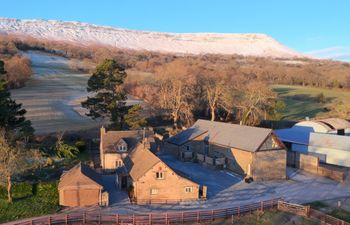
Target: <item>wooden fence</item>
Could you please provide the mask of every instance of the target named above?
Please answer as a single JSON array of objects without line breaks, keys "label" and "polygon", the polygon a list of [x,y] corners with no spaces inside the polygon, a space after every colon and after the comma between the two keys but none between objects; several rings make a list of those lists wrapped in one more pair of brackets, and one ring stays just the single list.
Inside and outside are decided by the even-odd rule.
[{"label": "wooden fence", "polygon": [[350,223],[347,222],[343,220],[333,217],[322,212],[314,209],[311,209],[310,206],[306,206],[295,204],[290,203],[282,201],[278,201],[278,204],[277,209],[281,211],[292,213],[301,216],[308,218],[312,218],[317,220],[321,222],[321,224],[340,225],[350,225]]},{"label": "wooden fence", "polygon": [[138,214],[104,214],[95,212],[62,214],[21,221],[12,224],[25,225],[33,225],[38,224],[42,225],[63,224],[79,223],[84,224],[108,224],[112,223],[117,225],[120,224],[172,224],[197,223],[213,221],[217,219],[226,219],[240,216],[241,215],[252,213],[256,211],[262,211],[267,209],[276,208],[279,200],[282,199],[273,199],[271,200],[263,201],[246,205],[229,208],[212,210],[164,213]]}]

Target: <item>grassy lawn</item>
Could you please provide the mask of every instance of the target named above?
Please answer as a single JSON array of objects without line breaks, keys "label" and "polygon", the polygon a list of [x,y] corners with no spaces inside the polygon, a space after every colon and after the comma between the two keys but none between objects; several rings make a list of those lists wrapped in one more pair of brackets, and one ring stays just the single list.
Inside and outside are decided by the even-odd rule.
[{"label": "grassy lawn", "polygon": [[25,218],[49,214],[57,212],[60,208],[58,204],[58,197],[57,184],[56,180],[51,182],[45,182],[34,184],[24,184],[14,185],[13,190],[13,196],[14,200],[12,204],[7,203],[6,198],[6,190],[4,187],[0,187],[0,223]]},{"label": "grassy lawn", "polygon": [[310,205],[311,208],[321,211],[325,212],[327,214],[339,219],[341,219],[345,221],[350,222],[350,212],[347,211],[341,208],[334,207],[327,204],[323,202],[319,201],[315,201],[307,204],[305,205]]},{"label": "grassy lawn", "polygon": [[[246,215],[239,218],[240,219],[235,219],[233,220],[233,224],[242,225],[273,225],[277,224],[292,225],[313,225],[320,224],[318,223],[320,222],[311,220],[298,216],[289,213],[281,212],[275,209],[272,210],[264,211],[265,212],[261,215],[256,214],[258,213],[254,213],[250,215]],[[232,220],[228,220],[224,221],[215,221],[209,224],[217,225],[222,224],[232,224]]]},{"label": "grassy lawn", "polygon": [[[284,115],[283,119],[290,120],[298,120],[303,119],[307,116],[311,118],[327,114],[331,115],[336,112],[329,112],[329,110],[333,108],[337,108],[341,111],[342,105],[350,105],[350,91],[347,91],[339,89],[330,89],[311,87],[298,86],[286,85],[271,85],[273,90],[278,93],[279,98],[285,102],[286,107],[283,113]],[[325,103],[320,103],[316,97],[323,92],[325,99]]]}]

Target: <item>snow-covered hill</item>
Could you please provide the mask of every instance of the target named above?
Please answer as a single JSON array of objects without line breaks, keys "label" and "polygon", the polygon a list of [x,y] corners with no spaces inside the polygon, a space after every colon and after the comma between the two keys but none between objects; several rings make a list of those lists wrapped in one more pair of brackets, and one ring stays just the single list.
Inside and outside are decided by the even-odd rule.
[{"label": "snow-covered hill", "polygon": [[70,41],[86,45],[91,44],[102,44],[126,49],[141,50],[182,54],[204,54],[208,53],[219,54],[237,54],[247,56],[253,56],[281,58],[300,58],[305,56],[281,44],[269,36],[262,34],[230,34],[208,33],[186,33],[182,34],[176,33],[170,33],[150,32],[122,29],[77,22],[70,22],[38,20],[23,20],[0,18],[0,33],[27,35],[37,38],[41,38],[55,40]]}]

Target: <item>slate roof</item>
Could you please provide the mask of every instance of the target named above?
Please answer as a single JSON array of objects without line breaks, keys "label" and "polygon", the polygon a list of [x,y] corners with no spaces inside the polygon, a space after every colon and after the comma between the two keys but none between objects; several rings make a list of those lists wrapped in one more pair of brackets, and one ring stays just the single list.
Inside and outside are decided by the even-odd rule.
[{"label": "slate roof", "polygon": [[139,144],[128,156],[125,160],[124,164],[125,164],[127,170],[131,178],[135,181],[136,181],[140,178],[153,167],[153,166],[161,161],[159,158],[141,144]]},{"label": "slate roof", "polygon": [[195,127],[191,127],[167,139],[167,142],[177,145],[182,145],[188,141],[189,140],[191,140],[207,132],[207,130],[203,130],[200,128]]},{"label": "slate roof", "polygon": [[80,163],[68,171],[62,174],[59,182],[58,189],[74,189],[82,187],[90,187],[103,188],[103,185],[101,176],[88,166],[84,164]]},{"label": "slate roof", "polygon": [[[117,145],[120,141],[122,139],[127,143],[128,147],[128,151],[129,151],[136,147],[137,144],[142,140],[143,136],[143,131],[141,130],[131,130],[129,131],[109,131],[103,134],[101,134],[101,137],[103,152],[108,153],[117,153]],[[148,131],[146,131],[146,137],[150,136],[152,134]]]},{"label": "slate roof", "polygon": [[168,140],[171,144],[181,145],[201,134],[206,133],[209,141],[211,143],[229,147],[248,151],[253,152],[257,151],[261,145],[268,137],[272,131],[271,129],[261,128],[234,124],[219,122],[204,120],[197,120],[197,122],[190,128],[174,136]]}]

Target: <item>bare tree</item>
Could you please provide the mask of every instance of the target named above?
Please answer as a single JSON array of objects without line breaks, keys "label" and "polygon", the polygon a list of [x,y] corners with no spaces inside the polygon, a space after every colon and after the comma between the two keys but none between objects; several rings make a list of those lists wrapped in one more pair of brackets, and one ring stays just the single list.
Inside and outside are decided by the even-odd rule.
[{"label": "bare tree", "polygon": [[191,99],[193,98],[194,80],[192,76],[188,72],[182,61],[177,60],[162,67],[158,69],[157,73],[159,74],[158,79],[158,90],[159,88],[158,96],[156,104],[162,109],[168,112],[173,121],[174,128],[179,127],[179,122],[182,121],[188,124],[192,119],[192,108]]},{"label": "bare tree", "polygon": [[1,183],[6,184],[7,188],[7,192],[8,202],[11,203],[12,201],[12,181],[14,176],[18,175],[28,169],[34,167],[37,162],[39,161],[35,159],[38,155],[33,152],[28,150],[24,151],[20,148],[16,146],[11,146],[5,136],[5,132],[2,130],[0,130],[0,179]]}]

